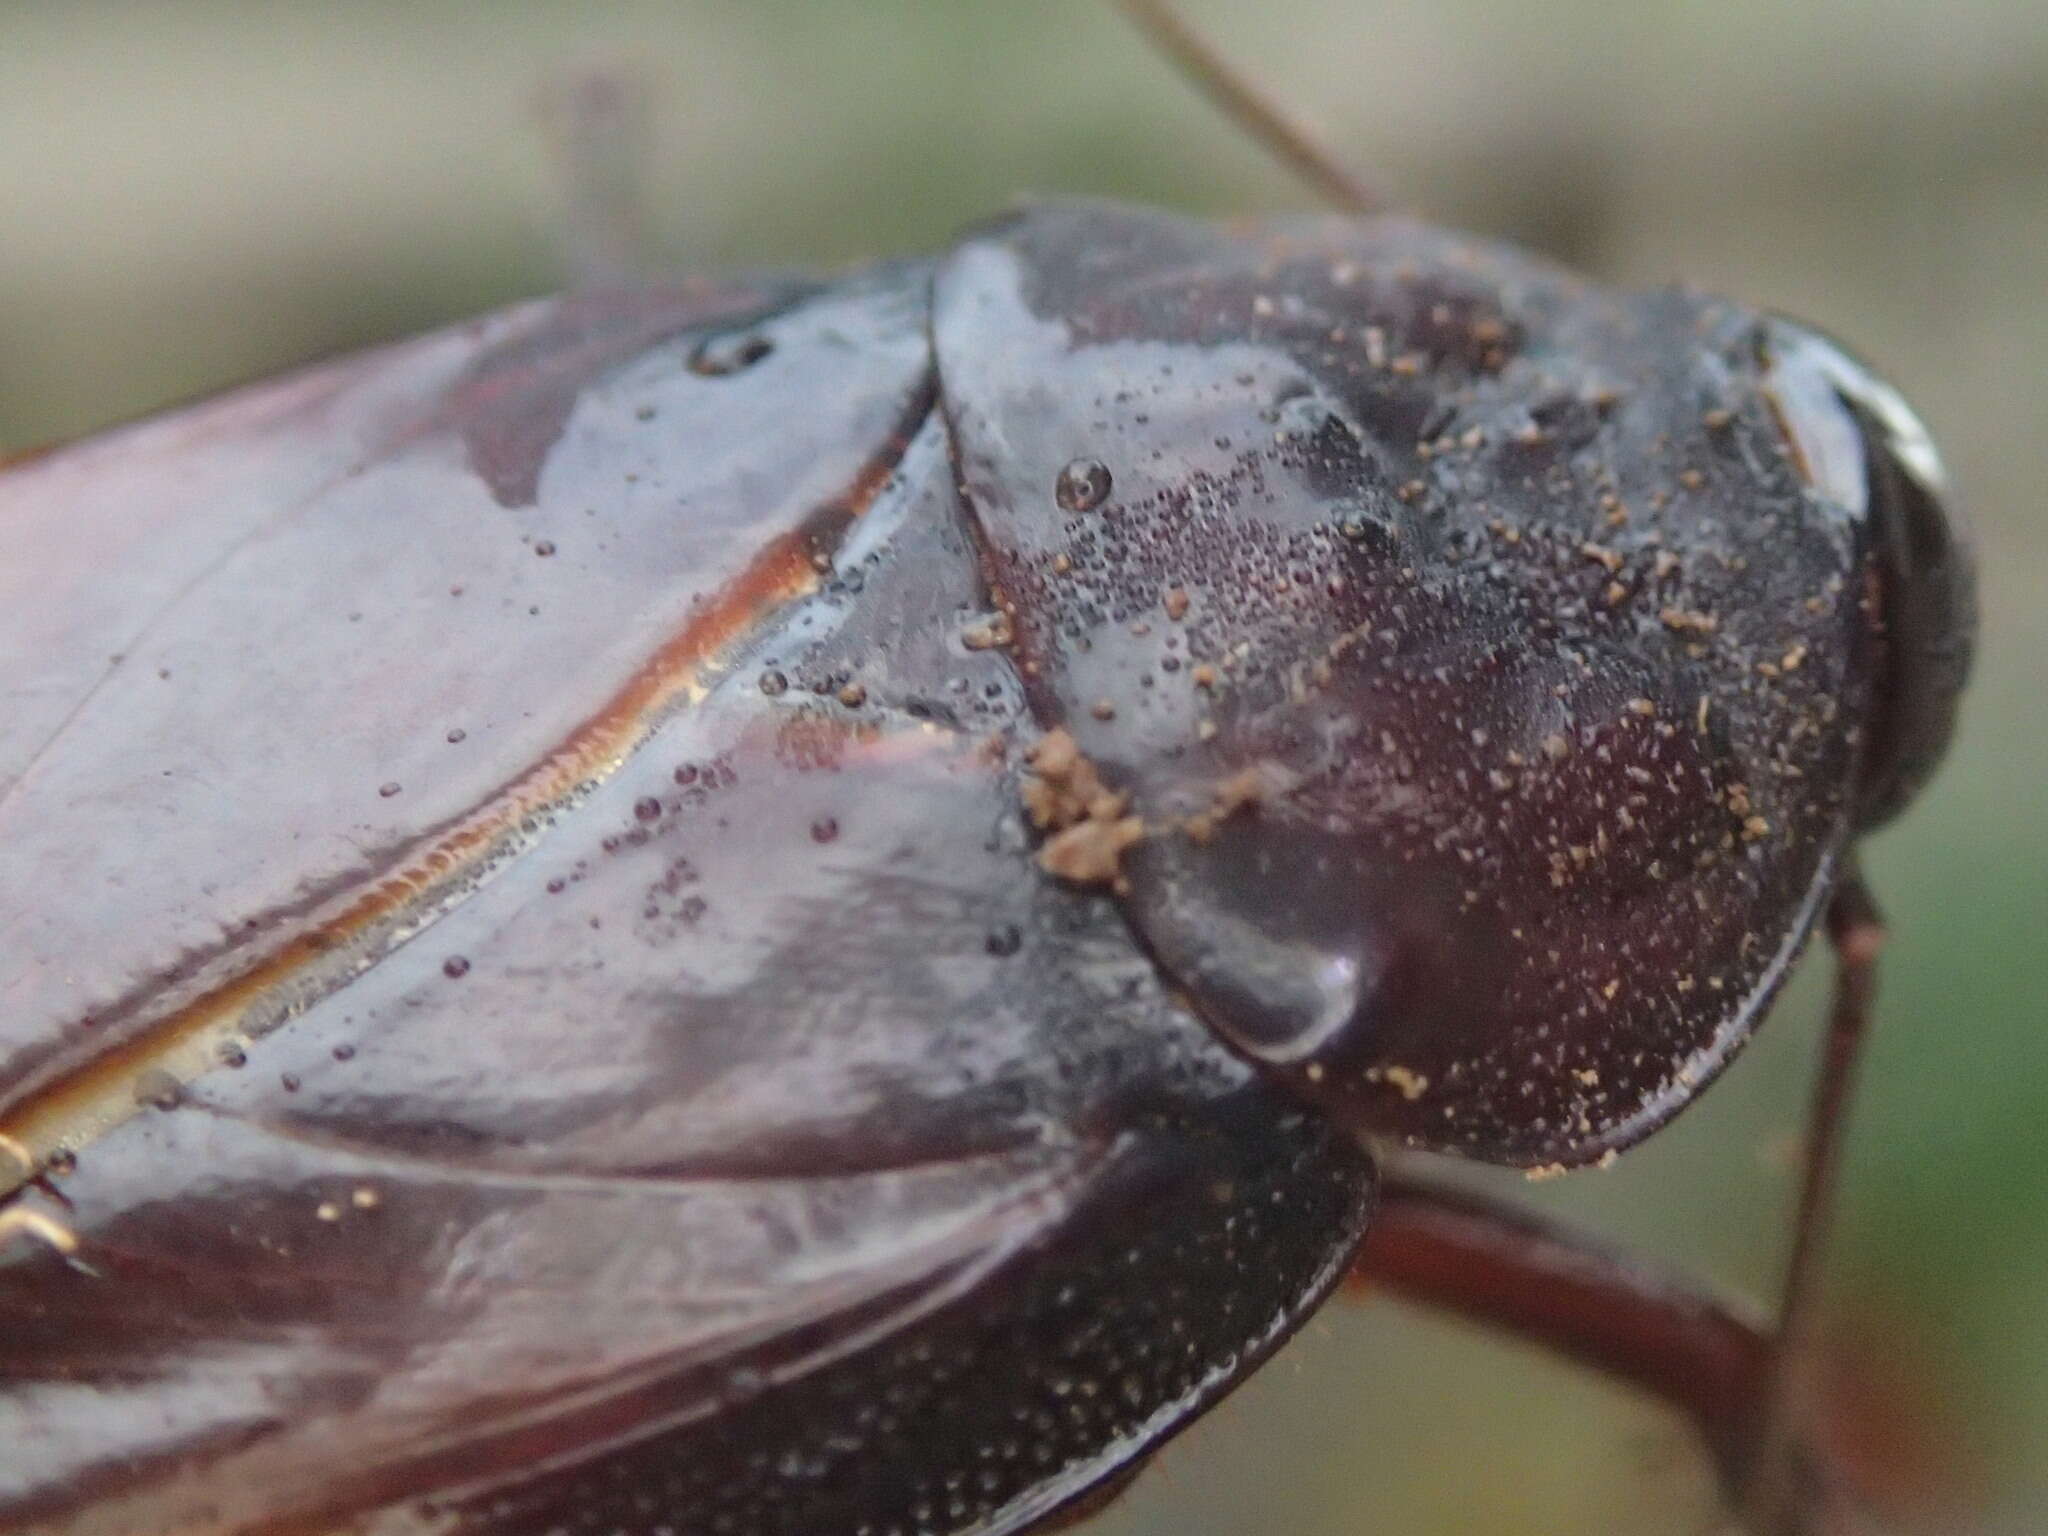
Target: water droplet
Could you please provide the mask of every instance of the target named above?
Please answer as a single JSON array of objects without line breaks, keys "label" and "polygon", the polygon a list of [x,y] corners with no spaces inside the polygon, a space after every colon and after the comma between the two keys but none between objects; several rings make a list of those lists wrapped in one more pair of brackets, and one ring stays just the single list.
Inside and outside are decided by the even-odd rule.
[{"label": "water droplet", "polygon": [[688,786],[694,784],[699,776],[699,770],[695,764],[685,764],[676,768],[672,775],[674,782],[680,786]]},{"label": "water droplet", "polygon": [[762,673],[759,682],[759,689],[764,695],[775,696],[783,694],[788,689],[788,680],[784,673],[775,669],[770,669]]},{"label": "water droplet", "polygon": [[289,1094],[298,1092],[303,1084],[298,1075],[291,1073],[283,1073],[280,1079],[280,1084],[284,1092]]},{"label": "water droplet", "polygon": [[1090,458],[1079,458],[1070,462],[1061,469],[1056,477],[1054,491],[1056,503],[1064,510],[1075,512],[1091,511],[1100,506],[1110,494],[1112,483],[1111,471],[1101,461]]},{"label": "water droplet", "polygon": [[557,547],[552,540],[540,540],[533,546],[535,555],[544,558],[553,556],[557,551]]},{"label": "water droplet", "polygon": [[446,741],[450,744],[458,744],[466,739],[466,730],[457,726],[446,733]]},{"label": "water droplet", "polygon": [[176,1078],[162,1068],[148,1068],[137,1075],[133,1089],[136,1102],[143,1107],[154,1107],[167,1111],[177,1108],[183,1097],[182,1086]]},{"label": "water droplet", "polygon": [[837,819],[826,815],[811,823],[810,834],[813,840],[820,844],[830,843],[838,837],[840,829]]},{"label": "water droplet", "polygon": [[1020,950],[1022,943],[1021,929],[1015,925],[1005,925],[988,932],[985,939],[985,947],[990,956],[1007,957],[1015,954]]},{"label": "water droplet", "polygon": [[467,974],[470,969],[470,962],[465,956],[453,955],[444,960],[442,967],[444,975],[450,979],[458,979]]},{"label": "water droplet", "polygon": [[705,338],[693,350],[687,362],[690,371],[704,377],[726,377],[752,367],[772,353],[775,345],[769,338],[756,332],[729,332]]},{"label": "water droplet", "polygon": [[546,889],[549,894],[561,894],[566,888],[568,882],[562,877],[557,876],[549,879],[546,884]]},{"label": "water droplet", "polygon": [[353,1044],[343,1043],[333,1046],[331,1054],[336,1062],[345,1062],[350,1060],[357,1054]]},{"label": "water droplet", "polygon": [[396,781],[387,781],[379,786],[378,793],[382,798],[392,798],[400,793],[402,786]]},{"label": "water droplet", "polygon": [[659,819],[663,813],[663,804],[657,797],[647,796],[637,800],[634,807],[635,818],[644,823],[650,823]]}]

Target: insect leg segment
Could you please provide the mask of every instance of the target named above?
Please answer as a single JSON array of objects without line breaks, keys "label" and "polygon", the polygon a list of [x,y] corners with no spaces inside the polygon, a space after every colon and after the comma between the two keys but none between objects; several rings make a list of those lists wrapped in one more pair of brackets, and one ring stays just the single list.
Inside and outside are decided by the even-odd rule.
[{"label": "insect leg segment", "polygon": [[[1353,1286],[1369,1294],[1381,1291],[1485,1325],[1544,1347],[1650,1394],[1685,1414],[1720,1473],[1723,1487],[1754,1516],[1767,1513],[1755,1500],[1756,1476],[1782,1350],[1768,1324],[1684,1277],[1622,1254],[1525,1211],[1473,1193],[1398,1175],[1385,1179],[1374,1224],[1351,1276]],[[1744,1528],[1758,1532],[1810,1532],[1864,1529],[1848,1521],[1863,1504],[1850,1468],[1826,1427],[1798,1417],[1777,1420],[1768,1517]]]},{"label": "insect leg segment", "polygon": [[1818,1294],[1832,1223],[1849,1107],[1874,1011],[1878,961],[1886,939],[1882,916],[1859,868],[1852,864],[1839,884],[1828,914],[1828,935],[1836,956],[1835,987],[1802,1145],[1800,1187],[1769,1369],[1744,1467],[1743,1508],[1762,1530],[1776,1529],[1802,1495],[1796,1439],[1800,1413],[1812,1395]]},{"label": "insect leg segment", "polygon": [[1770,1333],[1760,1322],[1677,1275],[1620,1254],[1512,1205],[1400,1174],[1385,1179],[1376,1220],[1351,1278],[1366,1293],[1379,1289],[1510,1332],[1612,1375],[1684,1410],[1719,1456],[1730,1459],[1748,1443],[1771,1349]]}]

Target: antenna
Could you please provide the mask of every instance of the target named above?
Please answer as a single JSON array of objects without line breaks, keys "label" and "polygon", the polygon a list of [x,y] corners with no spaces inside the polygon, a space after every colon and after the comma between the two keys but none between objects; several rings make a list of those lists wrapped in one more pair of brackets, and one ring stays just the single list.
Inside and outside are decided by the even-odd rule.
[{"label": "antenna", "polygon": [[1335,206],[1347,212],[1363,214],[1384,211],[1391,203],[1383,189],[1344,166],[1310,129],[1290,117],[1216,49],[1213,44],[1178,14],[1168,0],[1115,0],[1127,17],[1197,88],[1274,156]]},{"label": "antenna", "polygon": [[648,162],[652,142],[653,86],[645,73],[623,57],[593,56],[559,70],[544,82],[536,105],[561,202],[561,233],[573,287],[585,289],[628,283],[651,269],[647,214]]}]

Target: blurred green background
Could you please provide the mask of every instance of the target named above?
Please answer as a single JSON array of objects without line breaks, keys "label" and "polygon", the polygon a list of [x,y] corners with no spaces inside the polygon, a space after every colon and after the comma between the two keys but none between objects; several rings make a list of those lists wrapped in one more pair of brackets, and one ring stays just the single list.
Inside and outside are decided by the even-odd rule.
[{"label": "blurred green background", "polygon": [[[2048,1533],[2048,707],[2048,388],[2048,9],[2038,0],[1608,5],[1604,0],[1311,0],[1254,7],[1205,1],[1189,10],[1288,101],[1430,215],[1534,244],[1612,279],[1648,284],[1681,276],[1819,321],[1879,362],[1932,422],[1981,539],[1986,623],[1981,664],[1958,752],[1924,806],[1872,849],[1873,874],[1895,922],[1881,1028],[1856,1122],[1830,1313],[1875,1422],[1870,1449],[1928,1532]],[[79,432],[311,356],[416,329],[560,283],[566,221],[538,104],[580,71],[622,72],[648,87],[648,234],[666,266],[821,265],[930,246],[1022,191],[1112,193],[1216,213],[1300,206],[1307,200],[1096,4],[709,3],[0,4],[0,452]],[[1712,1489],[1679,1424],[1657,1409],[1531,1351],[1385,1302],[1332,1310],[1260,1378],[1175,1446],[1099,1527],[1103,1534],[1700,1533],[1712,1523]],[[1764,1293],[1782,1257],[1789,1162],[1825,989],[1814,961],[1753,1050],[1697,1110],[1611,1171],[1527,1189],[1525,1196],[1740,1291]]]}]

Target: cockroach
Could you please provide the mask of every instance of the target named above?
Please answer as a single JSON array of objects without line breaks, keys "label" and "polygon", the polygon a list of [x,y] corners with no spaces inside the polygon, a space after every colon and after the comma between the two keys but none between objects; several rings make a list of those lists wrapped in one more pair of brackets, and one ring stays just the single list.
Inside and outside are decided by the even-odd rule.
[{"label": "cockroach", "polygon": [[[1272,1352],[1351,1273],[1503,1325],[1659,1392],[1691,1413],[1753,1531],[1847,1530],[1855,1500],[1801,1420],[1802,1341],[1878,930],[1854,849],[1928,778],[1952,730],[1974,630],[1971,573],[1926,431],[1880,378],[1812,327],[1691,292],[1615,293],[1522,252],[1386,212],[1156,5],[1131,4],[1172,52],[1350,211],[1222,228],[1108,202],[1037,204],[974,229],[947,252],[823,281],[744,277],[586,290],[321,366],[52,452],[0,474],[0,1448],[0,1530],[49,1532],[662,1533],[890,1536],[1038,1531],[1081,1517]],[[1686,1106],[1743,1046],[1813,928],[1830,929],[1842,961],[1781,1324],[1766,1335],[1702,1293],[1467,1194],[1379,1172],[1392,1148],[1544,1170],[1607,1161]]]}]

